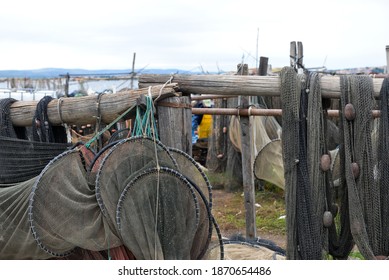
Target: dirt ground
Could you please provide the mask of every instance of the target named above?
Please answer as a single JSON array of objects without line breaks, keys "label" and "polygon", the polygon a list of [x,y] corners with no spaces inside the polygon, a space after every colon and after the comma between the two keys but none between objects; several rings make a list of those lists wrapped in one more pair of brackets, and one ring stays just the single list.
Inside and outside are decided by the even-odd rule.
[{"label": "dirt ground", "polygon": [[[217,221],[223,237],[229,237],[235,234],[240,234],[245,236],[245,226],[238,228],[232,224],[224,223],[219,223],[217,218],[223,215],[226,208],[225,205],[229,203],[232,199],[234,197],[234,193],[228,192],[221,189],[215,189],[212,191],[213,197],[213,214],[216,220]],[[261,230],[257,224],[257,237],[260,238],[270,240],[277,244],[279,246],[285,249],[286,247],[286,235],[279,234],[262,229]],[[235,211],[243,216],[245,211],[243,203],[237,207]]]}]

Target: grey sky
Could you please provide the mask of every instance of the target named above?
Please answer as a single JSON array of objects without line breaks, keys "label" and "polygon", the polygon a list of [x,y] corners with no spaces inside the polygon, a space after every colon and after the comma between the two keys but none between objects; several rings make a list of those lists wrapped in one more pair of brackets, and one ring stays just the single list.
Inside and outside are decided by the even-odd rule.
[{"label": "grey sky", "polygon": [[289,64],[289,42],[294,41],[302,41],[304,46],[304,62],[307,67],[325,66],[330,69],[370,66],[381,66],[386,65],[385,46],[389,44],[389,1],[385,0],[334,0],[318,1],[300,0],[296,1],[280,0],[263,1],[231,0],[199,0],[195,1],[173,0],[152,1],[144,0],[131,1],[119,0],[74,0],[60,1],[38,0],[13,0],[2,3],[0,11],[0,30],[1,34],[0,55],[0,69],[34,69],[50,67],[63,68],[108,69],[131,69],[133,52],[137,52],[136,68],[177,68],[185,70],[197,70],[201,66],[208,71],[223,70],[232,71],[242,59],[252,67],[256,65],[257,30],[259,30],[258,55],[269,57],[269,63],[276,67],[281,67]]}]

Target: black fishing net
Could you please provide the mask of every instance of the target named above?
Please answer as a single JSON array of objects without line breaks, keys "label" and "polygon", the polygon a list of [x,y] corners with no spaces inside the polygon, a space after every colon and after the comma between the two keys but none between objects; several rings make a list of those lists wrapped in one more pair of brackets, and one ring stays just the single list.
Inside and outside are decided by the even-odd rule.
[{"label": "black fishing net", "polygon": [[366,76],[351,76],[342,79],[342,89],[341,104],[343,112],[342,117],[344,137],[344,172],[346,186],[347,186],[351,232],[354,240],[363,256],[368,259],[373,259],[381,253],[381,231],[380,191],[376,180],[374,177],[374,162],[375,162],[372,143],[372,110],[374,107],[373,86],[371,78]]},{"label": "black fishing net", "polygon": [[381,113],[380,120],[378,148],[377,158],[378,164],[379,183],[380,193],[380,199],[382,230],[382,242],[381,255],[388,256],[389,254],[389,158],[387,154],[389,150],[389,138],[387,137],[389,129],[389,78],[385,78],[383,82],[382,87],[380,93],[380,107]]},{"label": "black fishing net", "polygon": [[8,98],[9,99],[0,99],[0,147],[0,185],[4,186],[21,182],[28,180],[38,175],[50,160],[64,151],[70,146],[65,142],[60,143],[43,143],[40,141],[28,141],[28,130],[24,127],[15,127],[12,123],[10,115],[10,106],[17,100]]},{"label": "black fishing net", "polygon": [[14,184],[28,180],[38,175],[43,169],[53,158],[69,148],[69,144],[51,143],[45,143],[4,137],[0,137],[0,143],[1,147],[0,152],[0,187],[3,185]]},{"label": "black fishing net", "polygon": [[0,136],[12,138],[17,139],[28,139],[27,135],[27,131],[25,127],[17,127],[13,125],[11,120],[10,113],[10,106],[17,100],[10,98],[6,98],[4,99],[0,99]]},{"label": "black fishing net", "polygon": [[365,259],[384,258],[388,256],[388,176],[388,160],[385,155],[388,148],[388,79],[384,80],[381,90],[380,102],[381,116],[377,130],[378,121],[373,119],[372,111],[376,106],[372,79],[367,76],[340,76],[340,83],[340,128],[341,134],[339,148],[334,151],[329,151],[327,112],[329,102],[322,98],[320,92],[320,75],[309,73],[299,76],[290,68],[284,68],[281,74],[281,87],[283,106],[283,151],[286,186],[287,222],[287,258],[292,259],[300,259],[321,258],[322,252],[331,254],[334,259],[346,259],[355,244]]},{"label": "black fishing net", "polygon": [[313,191],[311,185],[308,168],[309,159],[307,153],[307,114],[308,98],[306,88],[306,81],[305,76],[297,74],[293,68],[283,68],[281,75],[281,94],[283,114],[282,118],[283,128],[282,138],[286,196],[287,244],[286,254],[288,259],[322,259],[322,254],[320,236],[321,232],[317,215],[314,211]]},{"label": "black fishing net", "polygon": [[67,143],[67,137],[65,128],[62,126],[54,126],[50,123],[47,112],[48,104],[54,99],[50,96],[45,96],[38,102],[33,120],[32,121],[32,139],[39,142],[60,143]]}]

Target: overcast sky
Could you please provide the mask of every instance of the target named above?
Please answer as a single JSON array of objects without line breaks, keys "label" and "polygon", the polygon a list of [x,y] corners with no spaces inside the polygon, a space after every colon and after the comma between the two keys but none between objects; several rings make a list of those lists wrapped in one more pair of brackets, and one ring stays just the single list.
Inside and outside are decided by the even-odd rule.
[{"label": "overcast sky", "polygon": [[105,69],[131,69],[133,53],[136,53],[136,68],[177,68],[185,70],[197,70],[201,67],[206,71],[222,70],[227,71],[235,70],[237,63],[243,61],[251,67],[256,67],[257,50],[259,56],[266,56],[273,67],[289,66],[289,46],[291,41],[302,41],[304,48],[304,63],[306,67],[325,66],[330,69],[371,66],[382,66],[386,64],[385,46],[389,44],[389,0],[383,0],[296,0],[257,0],[253,1],[241,0],[209,0],[205,1],[167,0],[156,1],[140,0],[69,0],[63,1],[33,0],[2,1],[0,12],[0,69],[35,69],[51,67],[60,68]]}]

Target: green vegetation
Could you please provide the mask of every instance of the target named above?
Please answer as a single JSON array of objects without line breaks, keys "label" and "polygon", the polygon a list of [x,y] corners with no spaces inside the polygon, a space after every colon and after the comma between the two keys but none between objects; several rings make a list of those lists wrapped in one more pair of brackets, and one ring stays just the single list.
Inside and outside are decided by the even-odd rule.
[{"label": "green vegetation", "polygon": [[[256,207],[256,226],[259,233],[284,235],[286,232],[286,225],[284,217],[285,213],[285,204],[283,190],[280,189],[271,185],[266,184],[263,191],[256,190],[256,195],[255,199]],[[213,213],[222,231],[227,232],[244,233],[245,229],[245,210],[243,189],[233,192],[220,191],[214,194],[214,204]],[[217,176],[210,178],[215,179]]]}]

